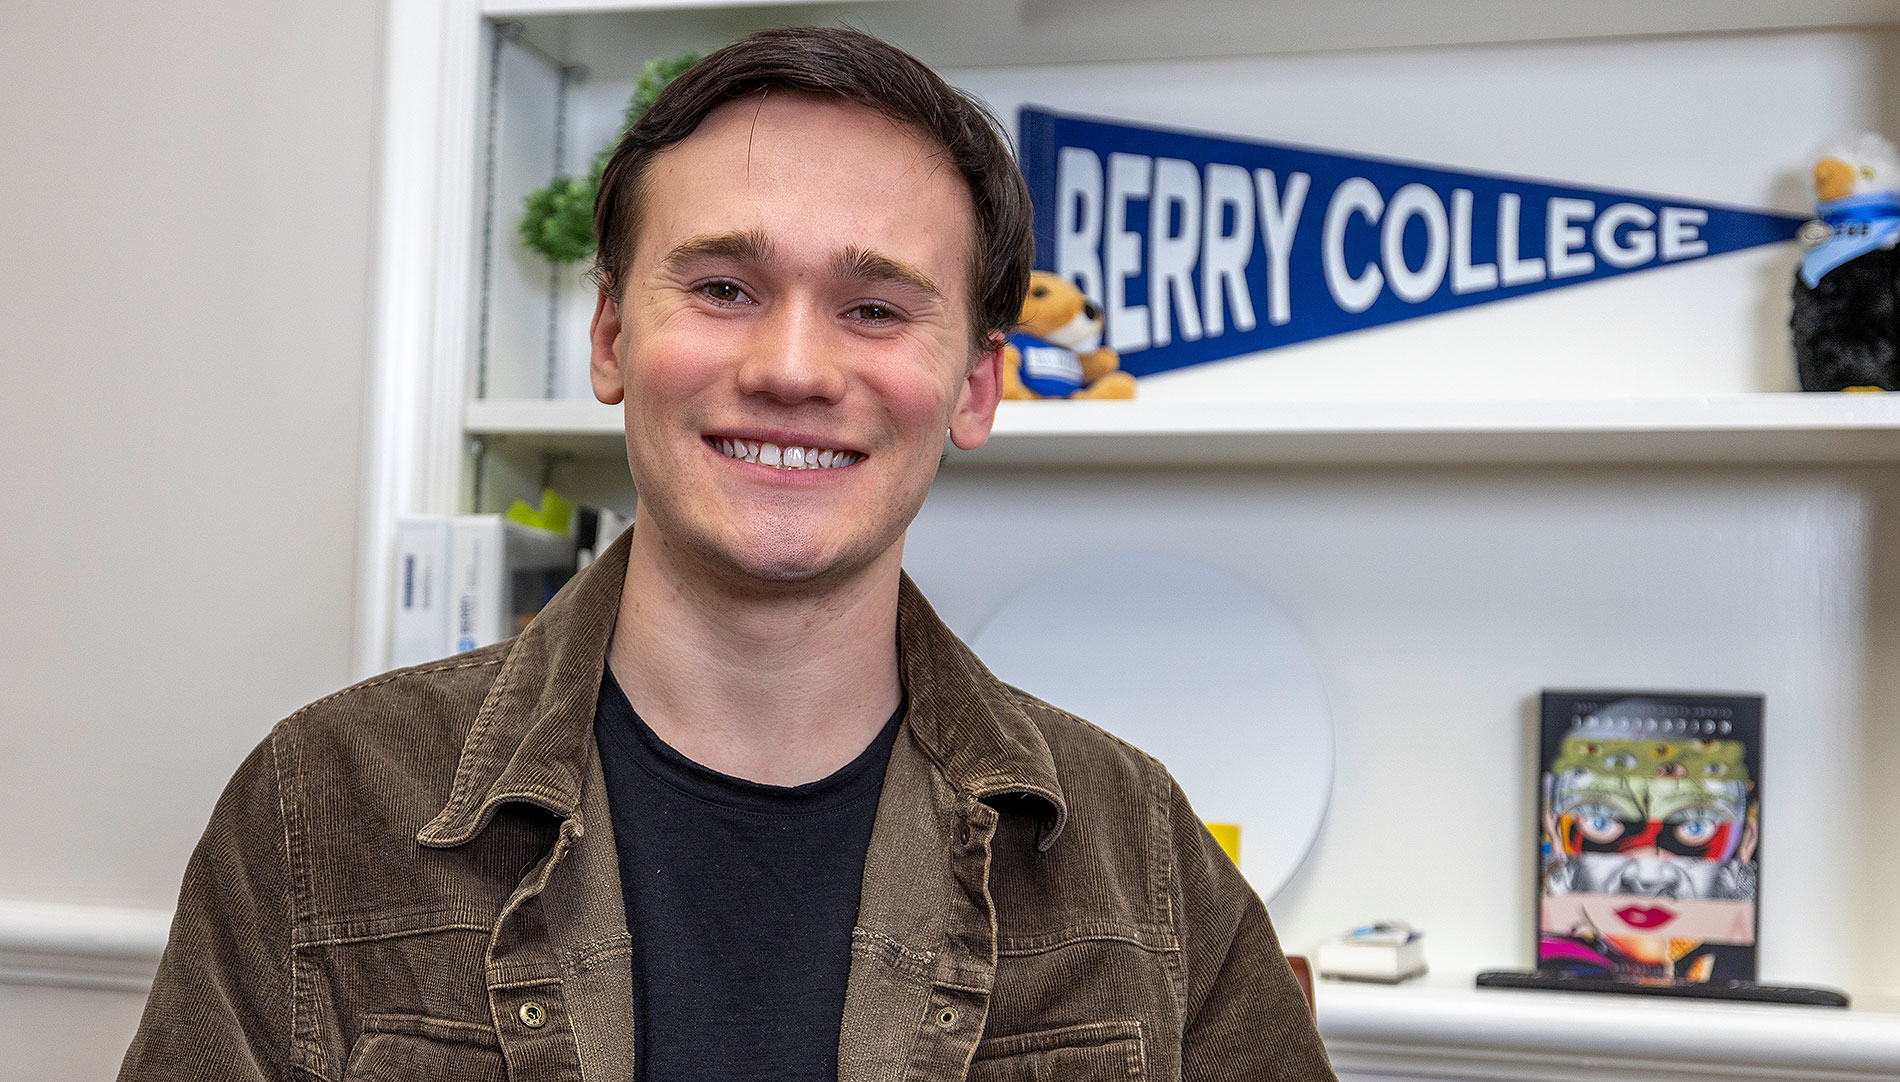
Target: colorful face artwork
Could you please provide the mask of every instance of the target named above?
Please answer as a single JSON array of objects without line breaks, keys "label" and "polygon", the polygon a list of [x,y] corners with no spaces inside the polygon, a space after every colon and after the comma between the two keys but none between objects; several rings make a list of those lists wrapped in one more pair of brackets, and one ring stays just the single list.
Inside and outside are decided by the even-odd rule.
[{"label": "colorful face artwork", "polygon": [[1544,702],[1539,969],[1650,983],[1754,979],[1759,841],[1759,698],[1579,696],[1548,693]]}]

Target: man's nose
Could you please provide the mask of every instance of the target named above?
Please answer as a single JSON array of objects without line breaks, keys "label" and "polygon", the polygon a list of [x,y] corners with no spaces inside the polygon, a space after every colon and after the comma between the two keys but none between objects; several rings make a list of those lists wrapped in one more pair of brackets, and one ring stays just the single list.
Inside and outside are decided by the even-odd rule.
[{"label": "man's nose", "polygon": [[838,344],[831,340],[835,329],[828,315],[802,306],[786,305],[758,324],[759,332],[750,344],[737,378],[741,393],[771,398],[789,405],[815,401],[837,401],[844,394],[845,382]]}]

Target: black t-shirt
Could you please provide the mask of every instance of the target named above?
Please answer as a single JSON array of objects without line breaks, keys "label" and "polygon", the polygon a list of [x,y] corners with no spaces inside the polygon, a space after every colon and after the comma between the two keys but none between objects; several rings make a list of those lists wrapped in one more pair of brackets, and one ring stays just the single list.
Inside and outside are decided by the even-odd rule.
[{"label": "black t-shirt", "polygon": [[595,725],[609,797],[633,951],[636,1078],[643,1081],[832,1082],[837,1076],[837,1046],[863,869],[881,786],[904,706],[857,759],[827,778],[791,788],[759,784],[707,769],[669,747],[638,717],[609,671],[602,679]]}]

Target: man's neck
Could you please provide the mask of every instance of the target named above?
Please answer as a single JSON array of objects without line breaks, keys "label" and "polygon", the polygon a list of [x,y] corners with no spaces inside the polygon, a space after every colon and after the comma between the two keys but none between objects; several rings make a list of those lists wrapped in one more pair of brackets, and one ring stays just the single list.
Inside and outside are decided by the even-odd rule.
[{"label": "man's neck", "polygon": [[816,590],[754,590],[706,575],[683,574],[636,533],[607,664],[637,712],[663,741],[693,761],[731,776],[773,785],[796,785],[826,777],[854,759],[873,740],[902,700],[895,634],[900,552],[849,580]]}]

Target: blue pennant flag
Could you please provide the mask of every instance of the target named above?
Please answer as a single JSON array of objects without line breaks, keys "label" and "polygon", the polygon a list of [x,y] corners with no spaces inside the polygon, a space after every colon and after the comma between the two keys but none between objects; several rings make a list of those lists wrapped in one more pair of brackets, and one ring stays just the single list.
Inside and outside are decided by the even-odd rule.
[{"label": "blue pennant flag", "polygon": [[1020,158],[1034,204],[1038,267],[1073,279],[1106,313],[1104,344],[1120,353],[1123,368],[1140,376],[1440,312],[1793,239],[1804,217],[1334,153],[1304,147],[1088,119],[1026,107],[1020,117]]}]

